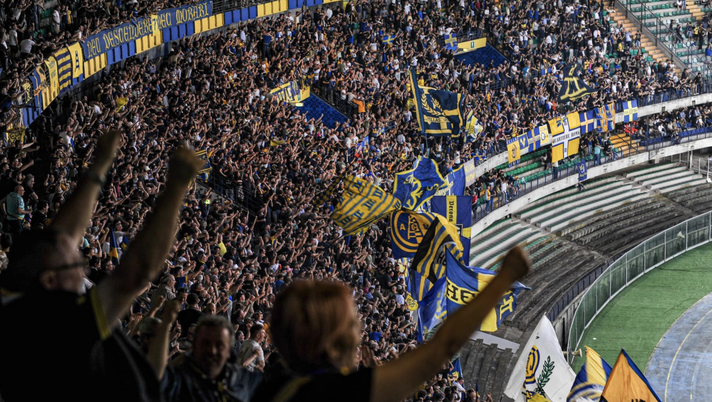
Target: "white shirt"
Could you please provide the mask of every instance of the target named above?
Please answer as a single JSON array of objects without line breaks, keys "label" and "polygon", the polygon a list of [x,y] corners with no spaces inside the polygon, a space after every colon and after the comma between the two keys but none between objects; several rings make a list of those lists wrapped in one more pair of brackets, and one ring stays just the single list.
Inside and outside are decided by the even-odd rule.
[{"label": "white shirt", "polygon": [[20,51],[23,53],[31,53],[32,49],[32,46],[36,44],[35,42],[30,39],[24,39],[20,44]]}]

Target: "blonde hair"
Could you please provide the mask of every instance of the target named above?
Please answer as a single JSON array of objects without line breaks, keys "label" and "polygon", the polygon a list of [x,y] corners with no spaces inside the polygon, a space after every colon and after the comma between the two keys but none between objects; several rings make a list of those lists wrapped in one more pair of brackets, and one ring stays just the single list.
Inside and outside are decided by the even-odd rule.
[{"label": "blonde hair", "polygon": [[355,306],[349,289],[341,284],[318,281],[295,281],[276,297],[270,328],[273,342],[289,368],[297,373],[303,374],[317,370],[333,368],[339,369],[353,368],[357,347],[360,341],[361,325],[355,313]]}]

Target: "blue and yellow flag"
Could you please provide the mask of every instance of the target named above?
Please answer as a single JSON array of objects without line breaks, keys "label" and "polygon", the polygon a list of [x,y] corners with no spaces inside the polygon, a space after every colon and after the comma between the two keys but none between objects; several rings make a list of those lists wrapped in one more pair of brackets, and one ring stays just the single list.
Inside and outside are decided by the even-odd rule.
[{"label": "blue and yellow flag", "polygon": [[428,292],[433,288],[433,283],[426,279],[421,275],[415,271],[408,269],[408,280],[406,286],[408,292],[416,305],[417,310],[417,306],[422,304],[421,301],[426,297]]},{"label": "blue and yellow flag", "polygon": [[516,165],[520,163],[521,156],[521,152],[520,143],[517,137],[513,137],[508,139],[507,140],[508,166],[511,167]]},{"label": "blue and yellow flag", "polygon": [[627,123],[638,120],[638,109],[637,100],[633,99],[635,100],[624,102],[622,103],[623,109],[623,122]]},{"label": "blue and yellow flag", "polygon": [[399,210],[401,207],[401,202],[396,198],[374,185],[363,179],[353,176],[348,176],[344,178],[346,186],[336,207],[331,217],[337,225],[344,229],[344,235],[358,235],[366,232],[372,224],[394,210]]},{"label": "blue and yellow flag", "polygon": [[552,136],[554,136],[563,133],[565,128],[564,127],[564,116],[560,116],[555,118],[548,121],[549,129],[550,132]]},{"label": "blue and yellow flag", "polygon": [[391,34],[387,35],[383,35],[381,39],[382,39],[382,44],[385,44],[392,45],[395,39],[395,35]]},{"label": "blue and yellow flag", "polygon": [[212,152],[208,153],[207,149],[196,152],[196,156],[204,162],[203,166],[200,168],[199,173],[211,172],[212,168],[209,158],[212,156]]},{"label": "blue and yellow flag", "polygon": [[311,203],[313,206],[318,208],[328,203],[331,199],[334,193],[343,179],[342,177],[338,177],[332,181],[332,182],[325,191],[318,194],[312,199]]},{"label": "blue and yellow flag", "polygon": [[448,174],[445,178],[447,184],[439,190],[435,195],[445,195],[464,196],[464,193],[467,186],[467,174],[468,170],[465,163],[457,169]]},{"label": "blue and yellow flag", "polygon": [[54,53],[54,56],[57,62],[57,68],[59,83],[59,95],[63,94],[71,88],[72,84],[72,79],[73,67],[71,54],[69,48],[64,47]]},{"label": "blue and yellow flag", "polygon": [[436,90],[429,87],[420,87],[416,78],[414,70],[409,70],[411,90],[416,108],[416,119],[418,122],[420,131],[423,135],[444,136],[446,135],[455,136],[459,135],[460,128],[463,124],[463,117],[461,109],[461,105],[463,100],[461,94],[440,90]]},{"label": "blue and yellow flag", "polygon": [[[447,280],[446,299],[448,315],[450,315],[475,298],[496,276],[495,272],[479,268],[466,266],[459,261],[456,257],[447,251]],[[516,281],[509,290],[496,305],[481,324],[480,331],[492,332],[497,330],[502,321],[516,309],[517,299],[519,292],[524,289],[530,289]]]},{"label": "blue and yellow flag", "polygon": [[425,202],[435,195],[438,190],[448,184],[439,172],[436,162],[428,158],[420,157],[413,169],[397,173],[393,193],[396,199],[400,200],[404,209],[412,210],[416,210]]},{"label": "blue and yellow flag", "polygon": [[581,112],[579,116],[581,131],[581,133],[593,132],[596,128],[596,123],[597,121],[593,110],[589,111]]},{"label": "blue and yellow flag", "polygon": [[119,255],[117,242],[115,236],[115,234],[113,229],[110,230],[109,245],[109,256],[113,265],[118,265],[119,263]]},{"label": "blue and yellow flag", "polygon": [[607,118],[608,130],[611,131],[614,129],[615,125],[615,105],[614,103],[610,103],[606,105],[605,104],[604,108]]},{"label": "blue and yellow flag", "polygon": [[4,135],[4,139],[9,146],[14,145],[17,140],[24,144],[24,140],[26,128],[24,127],[15,127],[9,129],[5,131]]},{"label": "blue and yellow flag", "polygon": [[446,278],[444,277],[437,281],[427,292],[419,303],[418,313],[417,334],[418,343],[422,343],[427,333],[444,320],[447,315],[447,311],[445,303]]},{"label": "blue and yellow flag", "polygon": [[643,374],[623,349],[621,352],[608,378],[601,396],[600,402],[619,402],[642,401],[650,402],[655,401],[661,401]]},{"label": "blue and yellow flag", "polygon": [[594,109],[595,116],[597,121],[596,127],[599,128],[603,132],[610,131],[614,129],[615,125],[615,110],[614,105],[615,104],[611,103],[602,107]]},{"label": "blue and yellow flag", "polygon": [[287,141],[283,140],[276,140],[270,139],[270,147],[278,146],[283,145],[287,143]]},{"label": "blue and yellow flag", "polygon": [[448,50],[455,51],[458,49],[458,45],[457,36],[454,32],[450,34],[445,34],[444,37],[445,48]]},{"label": "blue and yellow flag", "polygon": [[[435,218],[422,240],[412,261],[410,270],[421,275],[425,279],[429,281],[433,284],[445,275],[446,257],[446,244],[452,243],[454,248],[461,253],[463,248],[457,228],[453,224],[449,223],[445,217],[435,214]],[[419,292],[420,301],[425,294]],[[457,257],[462,258],[461,254]]]},{"label": "blue and yellow flag", "polygon": [[452,362],[453,367],[449,374],[451,376],[456,380],[462,377],[463,376],[462,371],[461,363],[459,357]]},{"label": "blue and yellow flag", "polygon": [[587,178],[587,167],[585,158],[582,158],[578,166],[579,182],[584,182]]},{"label": "blue and yellow flag", "polygon": [[611,371],[611,366],[592,349],[586,346],[586,361],[580,370],[576,378],[569,394],[567,398],[567,402],[592,401],[598,401],[600,398]]},{"label": "blue and yellow flag", "polygon": [[417,213],[407,210],[401,210],[392,213],[390,217],[390,226],[391,232],[393,257],[396,259],[405,258],[413,258],[417,251],[418,247],[435,217],[429,213]]},{"label": "blue and yellow flag", "polygon": [[469,264],[470,254],[470,247],[472,219],[472,197],[466,196],[435,196],[431,202],[431,209],[432,213],[444,216],[450,223],[455,225],[460,235],[460,239],[463,245],[462,260],[463,264]]},{"label": "blue and yellow flag", "polygon": [[564,68],[564,79],[559,94],[559,103],[565,103],[569,101],[575,101],[595,92],[591,87],[590,87],[576,74],[579,69],[578,64],[567,64]]},{"label": "blue and yellow flag", "polygon": [[128,237],[129,236],[124,235],[120,244],[120,247],[122,251],[122,253],[124,253],[128,250],[130,243]]},{"label": "blue and yellow flag", "polygon": [[596,129],[604,132],[608,131],[609,125],[607,119],[607,114],[605,108],[606,107],[594,108],[594,113],[596,121]]},{"label": "blue and yellow flag", "polygon": [[467,115],[465,121],[466,121],[465,125],[467,134],[475,135],[474,134],[474,128],[477,121],[477,119],[474,115],[474,111],[470,111]]}]

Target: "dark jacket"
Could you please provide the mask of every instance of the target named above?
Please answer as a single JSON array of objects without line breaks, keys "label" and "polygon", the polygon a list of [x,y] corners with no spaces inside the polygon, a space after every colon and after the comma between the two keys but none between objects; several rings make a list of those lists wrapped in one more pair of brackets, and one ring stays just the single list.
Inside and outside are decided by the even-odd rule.
[{"label": "dark jacket", "polygon": [[219,379],[212,380],[206,376],[199,370],[187,354],[184,360],[180,365],[167,367],[161,386],[165,401],[170,402],[190,402],[194,401],[213,402],[233,401],[249,402],[255,390],[262,380],[262,372],[250,372],[231,363],[227,363]]}]

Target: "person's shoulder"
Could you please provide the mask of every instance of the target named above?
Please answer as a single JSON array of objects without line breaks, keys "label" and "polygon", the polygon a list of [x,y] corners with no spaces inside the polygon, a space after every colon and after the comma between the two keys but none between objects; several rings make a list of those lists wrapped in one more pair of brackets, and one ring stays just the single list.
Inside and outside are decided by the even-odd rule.
[{"label": "person's shoulder", "polygon": [[372,369],[364,369],[345,375],[338,372],[332,372],[302,377],[292,377],[282,376],[263,382],[256,392],[252,400],[254,402],[267,402],[286,395],[291,402],[324,401],[338,399],[342,401],[370,401]]}]

